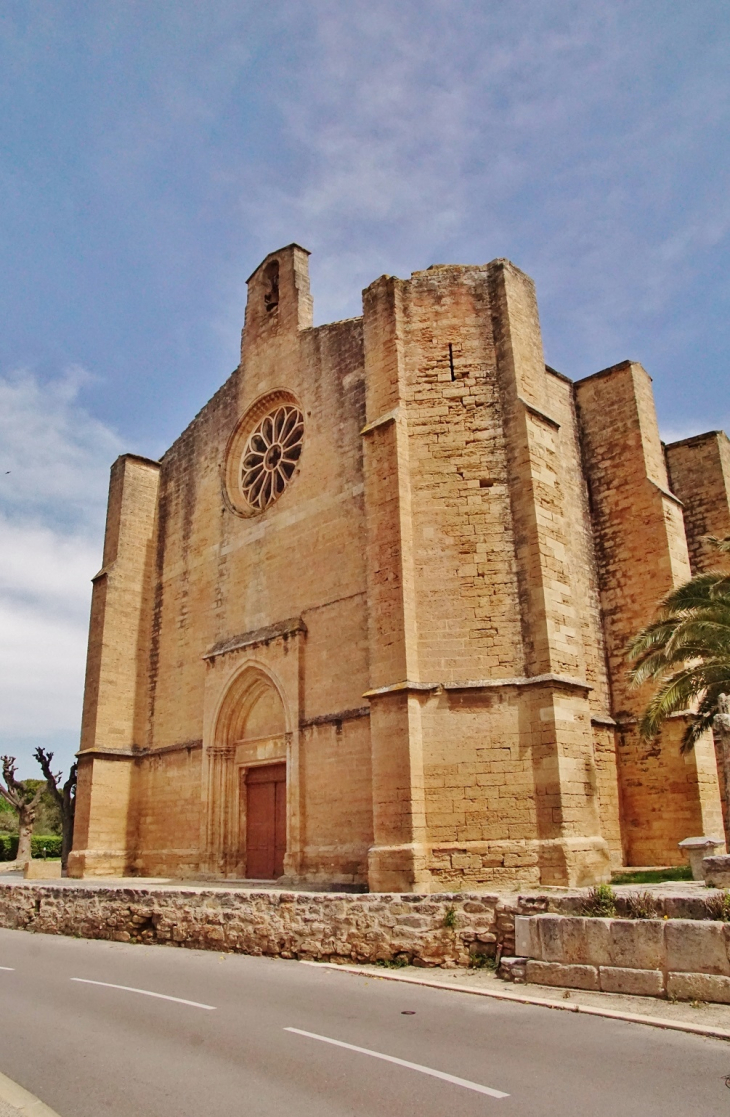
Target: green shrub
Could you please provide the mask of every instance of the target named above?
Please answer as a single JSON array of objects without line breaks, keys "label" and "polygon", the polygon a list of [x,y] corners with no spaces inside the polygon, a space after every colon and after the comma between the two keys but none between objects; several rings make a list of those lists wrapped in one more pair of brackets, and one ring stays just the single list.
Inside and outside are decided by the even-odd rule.
[{"label": "green shrub", "polygon": [[[62,839],[54,835],[33,835],[31,839],[31,852],[34,859],[43,858],[45,849],[45,856],[49,859],[56,859],[61,857],[61,849]],[[0,861],[14,861],[16,856],[18,847],[18,834],[0,834]]]},{"label": "green shrub", "polygon": [[46,859],[61,858],[62,838],[56,835],[33,835],[31,840],[32,858],[42,858],[44,855],[44,847]]},{"label": "green shrub", "polygon": [[486,969],[496,973],[498,966],[496,957],[485,953],[475,953],[470,955],[469,963],[469,967],[473,969]]},{"label": "green shrub", "polygon": [[592,917],[606,917],[611,918],[616,916],[616,894],[610,885],[604,883],[591,888],[583,905],[583,914]]}]

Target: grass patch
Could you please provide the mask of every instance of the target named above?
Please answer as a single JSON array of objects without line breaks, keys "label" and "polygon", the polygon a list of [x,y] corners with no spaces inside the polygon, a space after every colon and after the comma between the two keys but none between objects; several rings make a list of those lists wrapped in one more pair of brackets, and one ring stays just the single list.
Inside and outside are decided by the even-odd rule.
[{"label": "grass patch", "polygon": [[457,926],[456,911],[454,906],[450,905],[446,910],[443,919],[443,927],[454,930]]},{"label": "grass patch", "polygon": [[612,874],[612,884],[618,885],[623,884],[653,884],[668,881],[692,881],[691,867],[687,865],[655,870],[647,870],[632,872],[631,870],[623,871]]},{"label": "grass patch", "polygon": [[629,918],[636,919],[653,919],[659,917],[659,905],[656,899],[651,893],[644,892],[630,894],[625,898],[626,912]]},{"label": "grass patch", "polygon": [[400,956],[396,956],[389,959],[380,959],[375,962],[375,965],[384,968],[399,969],[407,966],[411,963],[407,957]]},{"label": "grass patch", "polygon": [[496,972],[498,965],[496,957],[482,953],[477,953],[470,956],[469,964],[469,968],[474,969],[485,969],[492,972]]},{"label": "grass patch", "polygon": [[582,914],[591,917],[597,917],[612,918],[616,916],[616,895],[610,885],[603,883],[590,889],[583,905]]},{"label": "grass patch", "polygon": [[725,890],[719,894],[708,898],[707,903],[707,908],[711,919],[726,922],[730,922],[730,891]]}]

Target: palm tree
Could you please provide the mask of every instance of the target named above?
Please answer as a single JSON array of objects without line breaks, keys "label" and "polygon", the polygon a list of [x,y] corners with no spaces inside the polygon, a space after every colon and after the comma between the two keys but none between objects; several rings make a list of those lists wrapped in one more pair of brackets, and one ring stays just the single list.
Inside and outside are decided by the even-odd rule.
[{"label": "palm tree", "polygon": [[[730,688],[730,573],[716,570],[701,573],[673,590],[659,603],[656,619],[640,631],[629,644],[627,652],[634,665],[629,674],[634,687],[653,680],[657,685],[640,722],[640,735],[646,739],[656,738],[664,722],[670,715],[681,712],[686,714],[688,720],[680,750],[688,753],[707,729],[715,729],[721,741],[727,786],[730,790],[730,734],[727,730]],[[730,553],[730,537],[710,540],[719,552]]]}]

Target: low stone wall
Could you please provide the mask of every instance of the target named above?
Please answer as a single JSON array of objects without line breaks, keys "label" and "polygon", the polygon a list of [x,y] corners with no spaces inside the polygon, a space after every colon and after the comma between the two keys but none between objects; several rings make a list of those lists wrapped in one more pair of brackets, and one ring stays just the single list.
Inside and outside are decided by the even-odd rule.
[{"label": "low stone wall", "polygon": [[543,914],[532,916],[517,916],[515,923],[515,955],[526,960],[525,977],[527,981],[545,985],[730,1004],[730,924],[706,919],[669,918],[628,920]]},{"label": "low stone wall", "polygon": [[282,891],[254,891],[187,888],[154,889],[84,885],[75,887],[34,884],[4,884],[0,884],[0,926],[37,932],[238,952],[247,954],[351,962],[405,961],[426,966],[468,966],[478,954],[493,958],[498,950],[514,952],[514,905],[494,894],[472,893],[424,895],[317,893]]},{"label": "low stone wall", "polygon": [[[515,979],[525,975],[524,959],[515,966],[509,961],[531,950],[528,980],[568,986],[599,988],[624,980],[627,991],[711,1000],[723,999],[697,984],[685,994],[677,991],[682,982],[668,982],[667,973],[701,973],[730,981],[727,950],[722,965],[675,964],[679,941],[701,942],[706,927],[714,937],[728,935],[728,925],[709,921],[714,893],[656,896],[657,910],[665,919],[641,920],[580,918],[586,892],[501,894],[476,892],[425,895],[326,893],[215,888],[195,885],[147,885],[2,881],[0,885],[0,927],[23,929],[34,932],[294,958],[347,962],[407,962],[424,966],[468,966],[495,958],[506,959],[500,972]],[[646,953],[616,944],[641,942],[658,932],[644,929],[659,926],[662,946],[644,963]],[[608,970],[631,970],[630,976],[615,975]],[[619,893],[617,903],[620,915],[626,899]],[[521,930],[516,944],[516,921]],[[605,931],[596,928],[629,928]]]},{"label": "low stone wall", "polygon": [[702,874],[706,884],[711,887],[724,889],[730,887],[730,856],[726,855],[719,855],[715,856],[709,856],[702,859]]}]

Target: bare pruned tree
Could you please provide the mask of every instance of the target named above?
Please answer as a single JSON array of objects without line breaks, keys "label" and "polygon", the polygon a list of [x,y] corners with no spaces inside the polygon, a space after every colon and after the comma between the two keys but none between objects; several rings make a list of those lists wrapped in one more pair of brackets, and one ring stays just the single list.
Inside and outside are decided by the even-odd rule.
[{"label": "bare pruned tree", "polygon": [[37,787],[30,788],[16,778],[16,761],[14,757],[2,756],[2,774],[4,783],[0,783],[0,796],[18,812],[19,832],[19,839],[16,859],[22,862],[32,860],[31,840],[34,822],[45,787],[42,783]]},{"label": "bare pruned tree", "polygon": [[69,853],[72,847],[76,797],[77,775],[77,763],[72,764],[67,780],[60,786],[62,773],[54,774],[51,768],[54,753],[45,751],[39,746],[34,755],[42,770],[49,792],[59,808],[61,816],[62,828],[62,852],[61,856],[62,868],[66,870]]}]

